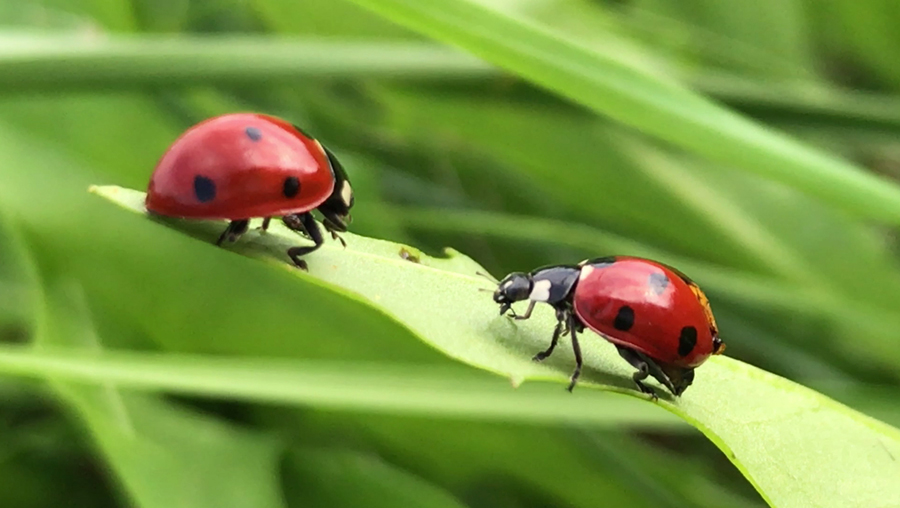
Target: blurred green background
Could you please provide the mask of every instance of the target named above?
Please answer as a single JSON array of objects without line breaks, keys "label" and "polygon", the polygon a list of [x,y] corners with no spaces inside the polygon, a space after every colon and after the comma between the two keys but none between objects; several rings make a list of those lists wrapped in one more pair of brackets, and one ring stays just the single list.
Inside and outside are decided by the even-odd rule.
[{"label": "blurred green background", "polygon": [[[290,294],[287,283],[249,261],[120,212],[85,191],[90,184],[113,184],[143,190],[159,155],[182,130],[209,116],[245,109],[283,116],[315,135],[341,157],[356,190],[353,233],[415,245],[434,256],[450,245],[486,266],[494,275],[607,254],[645,255],[675,264],[702,284],[710,297],[731,356],[799,382],[895,426],[900,424],[900,387],[898,231],[895,226],[861,219],[807,189],[790,187],[735,168],[711,163],[569,102],[465,54],[431,42],[342,0],[0,0],[0,341],[21,343],[47,336],[92,333],[105,346],[146,350],[407,362],[436,361],[420,343],[388,337],[393,331],[362,305],[352,317],[332,309],[313,288],[287,317],[271,309]],[[128,398],[123,404],[157,441],[125,439],[89,416],[98,393],[2,378],[0,382],[0,507],[166,506],[168,494],[190,506],[733,507],[765,505],[759,495],[718,450],[693,429],[621,426],[580,427],[420,418],[224,402]],[[824,0],[495,0],[481,2],[675,81],[776,130],[859,164],[892,186],[900,173],[900,35],[900,13],[889,0]],[[128,461],[141,454],[193,456],[184,476]],[[195,482],[223,497],[190,499]],[[333,323],[350,320],[369,333],[357,336]]]}]

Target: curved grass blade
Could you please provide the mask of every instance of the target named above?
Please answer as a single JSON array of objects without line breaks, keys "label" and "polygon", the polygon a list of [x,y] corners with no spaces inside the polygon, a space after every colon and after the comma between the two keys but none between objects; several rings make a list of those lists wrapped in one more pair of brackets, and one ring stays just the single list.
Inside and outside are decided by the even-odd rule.
[{"label": "curved grass blade", "polygon": [[792,185],[802,191],[865,217],[900,224],[900,188],[839,158],[818,151],[786,135],[767,128],[716,104],[657,72],[650,72],[651,62],[643,66],[616,53],[616,46],[587,47],[576,41],[472,0],[353,0],[356,4],[366,7],[404,26],[458,47],[600,113],[704,157]]}]

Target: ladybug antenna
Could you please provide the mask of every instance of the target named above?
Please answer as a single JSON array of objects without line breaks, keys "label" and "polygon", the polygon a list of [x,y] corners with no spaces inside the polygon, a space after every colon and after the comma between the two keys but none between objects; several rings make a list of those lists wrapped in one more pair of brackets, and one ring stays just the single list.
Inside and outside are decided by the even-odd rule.
[{"label": "ladybug antenna", "polygon": [[484,278],[485,278],[495,284],[496,284],[500,282],[494,278],[490,275],[486,273],[477,270],[476,274]]}]

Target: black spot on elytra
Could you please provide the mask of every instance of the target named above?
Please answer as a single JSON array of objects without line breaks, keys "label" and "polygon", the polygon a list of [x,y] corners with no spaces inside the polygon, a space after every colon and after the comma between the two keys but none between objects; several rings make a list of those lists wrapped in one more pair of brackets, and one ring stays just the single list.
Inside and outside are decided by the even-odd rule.
[{"label": "black spot on elytra", "polygon": [[663,294],[667,287],[669,283],[669,279],[664,272],[655,272],[650,274],[648,283],[653,292],[657,295]]},{"label": "black spot on elytra", "polygon": [[296,196],[299,192],[300,188],[300,183],[297,177],[290,176],[286,178],[283,185],[283,195],[287,198],[292,198]]},{"label": "black spot on elytra", "polygon": [[633,326],[635,314],[633,309],[628,306],[621,306],[618,311],[613,324],[616,329],[622,331],[628,331]]},{"label": "black spot on elytra", "polygon": [[203,203],[209,202],[215,199],[216,193],[216,187],[215,182],[211,179],[201,175],[196,175],[194,179],[194,193],[198,200]]},{"label": "black spot on elytra", "polygon": [[682,357],[689,355],[696,345],[697,339],[697,331],[695,327],[691,326],[687,326],[683,328],[682,327],[679,339],[678,354]]},{"label": "black spot on elytra", "polygon": [[248,138],[255,142],[259,141],[262,137],[262,133],[258,128],[254,127],[248,127],[244,130]]}]

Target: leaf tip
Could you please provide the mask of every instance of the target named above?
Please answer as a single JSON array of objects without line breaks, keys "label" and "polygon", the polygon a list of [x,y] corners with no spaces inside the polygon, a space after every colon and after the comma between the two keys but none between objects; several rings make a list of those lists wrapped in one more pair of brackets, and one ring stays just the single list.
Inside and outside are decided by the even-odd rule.
[{"label": "leaf tip", "polygon": [[99,196],[108,198],[116,196],[119,192],[121,188],[117,186],[111,185],[99,185],[93,184],[88,187],[88,192]]}]

